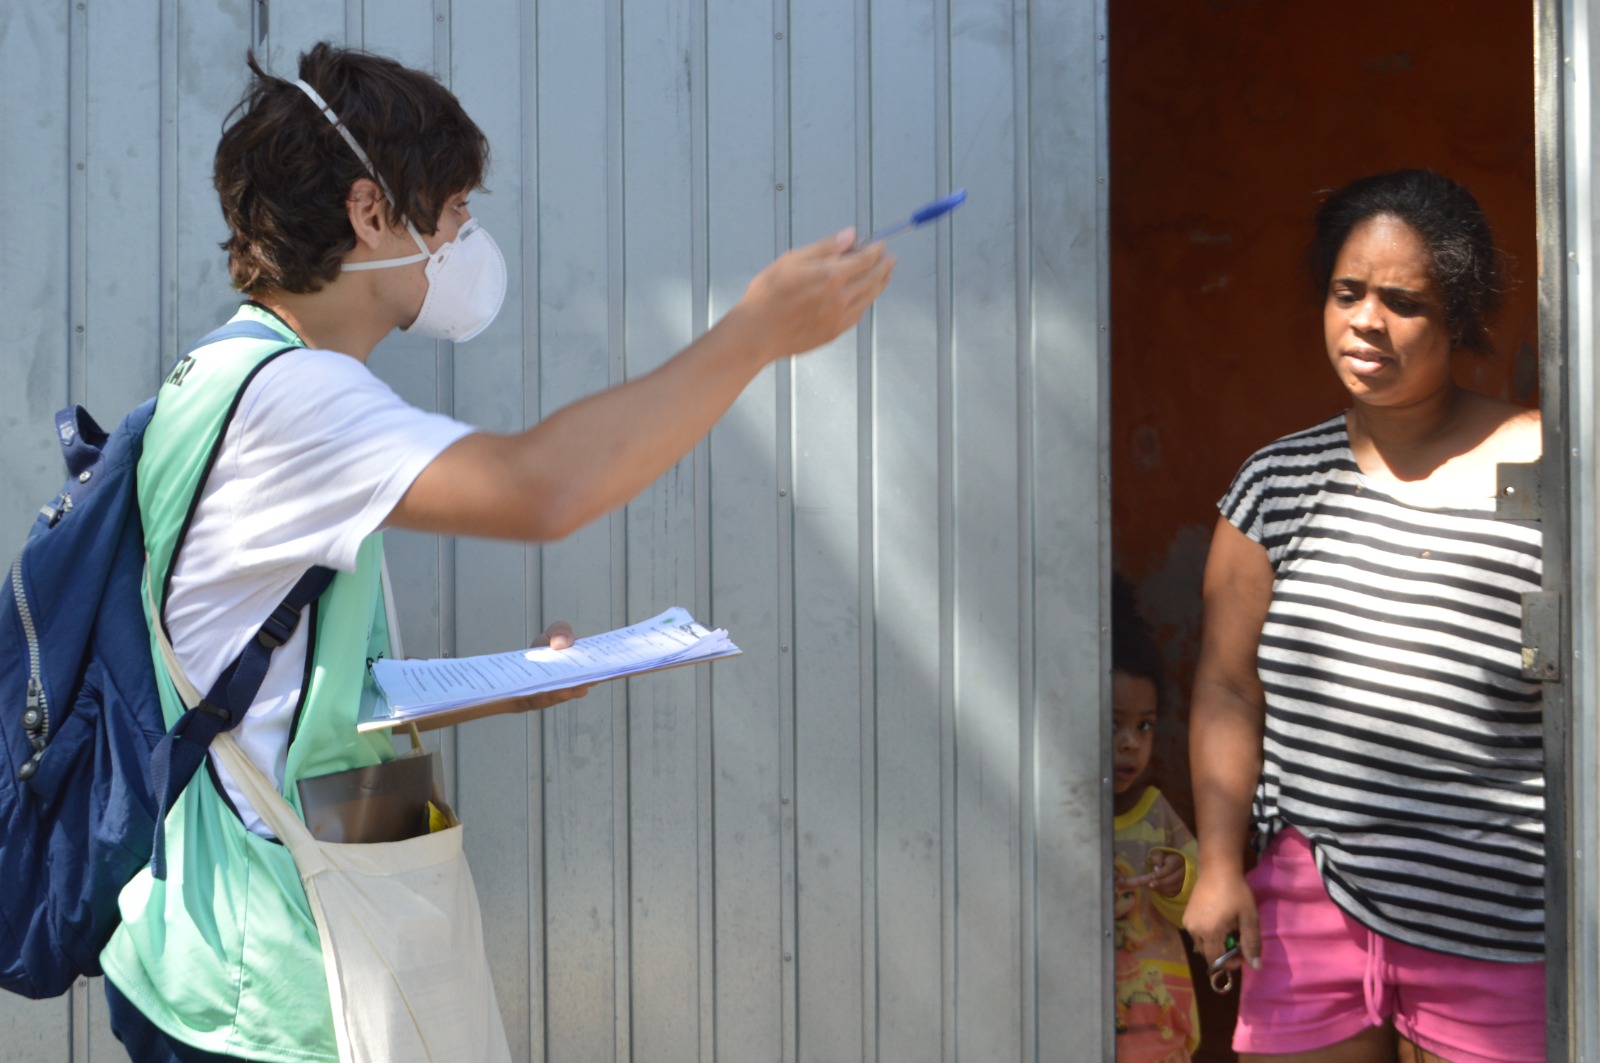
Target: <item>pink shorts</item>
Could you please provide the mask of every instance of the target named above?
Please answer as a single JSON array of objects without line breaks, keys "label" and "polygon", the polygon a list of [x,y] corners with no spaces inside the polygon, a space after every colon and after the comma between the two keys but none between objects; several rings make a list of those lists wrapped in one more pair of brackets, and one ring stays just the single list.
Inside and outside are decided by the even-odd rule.
[{"label": "pink shorts", "polygon": [[1264,1054],[1305,1052],[1335,1044],[1389,1021],[1402,1037],[1454,1063],[1541,1063],[1545,1058],[1546,1025],[1544,963],[1502,963],[1456,957],[1403,944],[1371,932],[1337,906],[1326,893],[1305,836],[1288,827],[1274,839],[1258,865],[1247,877],[1258,904],[1262,939],[1261,969],[1241,971],[1240,1007],[1233,1045],[1235,1051]]}]

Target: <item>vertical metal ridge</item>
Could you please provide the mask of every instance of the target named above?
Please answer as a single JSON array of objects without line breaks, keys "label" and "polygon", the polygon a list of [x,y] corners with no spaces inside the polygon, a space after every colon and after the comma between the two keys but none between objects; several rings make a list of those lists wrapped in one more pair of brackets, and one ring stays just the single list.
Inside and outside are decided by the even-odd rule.
[{"label": "vertical metal ridge", "polygon": [[66,161],[68,180],[68,319],[66,325],[68,403],[86,403],[90,402],[87,331],[88,323],[88,236],[89,220],[87,216],[88,80],[88,19],[85,4],[69,4],[68,35],[68,157]]},{"label": "vertical metal ridge", "polygon": [[[454,536],[438,536],[437,543],[440,653],[446,657],[460,653],[460,597],[462,593],[458,571],[460,539]],[[432,45],[432,64],[434,76],[449,89],[454,85],[450,22],[450,0],[433,0]],[[433,344],[434,356],[435,408],[455,416],[454,343],[437,339]],[[441,759],[451,767],[446,780],[453,800],[461,777],[460,748],[455,728],[445,729],[440,739]]]},{"label": "vertical metal ridge", "polygon": [[[433,67],[435,75],[446,88],[454,89],[454,72],[450,10],[452,0],[433,0],[434,18],[432,26],[433,50]],[[434,340],[437,408],[454,416],[458,415],[455,405],[455,344],[446,340]],[[453,595],[449,628],[453,645],[457,640],[456,624],[457,618]],[[455,583],[452,570],[452,590]]]},{"label": "vertical metal ridge", "polygon": [[[68,287],[66,334],[68,404],[89,403],[88,328],[89,324],[88,289],[88,107],[89,100],[88,17],[85,3],[69,4],[67,52],[68,156],[64,161],[69,182],[67,279]],[[90,1058],[88,1019],[90,983],[81,976],[74,980],[69,999],[68,1047],[73,1060]],[[175,107],[176,63],[162,63],[163,91],[166,87],[166,70],[173,69],[173,94],[164,97]],[[163,61],[168,47],[176,48],[165,36],[161,42]],[[159,349],[155,354],[158,381],[162,380]]]},{"label": "vertical metal ridge", "polygon": [[[696,757],[696,902],[697,1044],[700,1063],[713,1063],[716,1058],[716,914],[714,760],[714,686],[709,669],[697,669],[695,683]],[[689,38],[690,188],[691,333],[697,339],[710,328],[711,294],[709,175],[708,0],[699,0],[691,5]],[[697,442],[693,452],[694,615],[703,622],[717,623],[712,617],[712,543],[710,433]]]},{"label": "vertical metal ridge", "polygon": [[[1095,238],[1097,335],[1097,394],[1096,459],[1099,471],[1096,504],[1100,533],[1097,561],[1100,578],[1101,643],[1098,676],[1100,685],[1099,710],[1102,790],[1101,866],[1108,873],[1112,865],[1113,835],[1109,791],[1111,744],[1110,693],[1110,572],[1112,557],[1110,497],[1110,341],[1109,134],[1108,18],[1107,0],[1097,0],[1093,20],[1097,40],[1094,49],[1096,190]],[[1102,975],[1101,1031],[1104,1054],[1115,1053],[1115,1026],[1106,1018],[1114,1014],[1114,917],[1111,890],[1103,889],[1100,896],[1100,964]]]},{"label": "vertical metal ridge", "polygon": [[[458,577],[459,537],[442,535],[435,538],[438,563],[439,638],[441,656],[454,656],[459,652],[460,582]],[[432,8],[435,15],[431,28],[431,62],[433,75],[447,88],[453,87],[453,67],[450,44],[449,19],[449,0],[433,0]],[[456,416],[453,343],[435,340],[433,344],[434,358],[434,408]],[[447,793],[451,800],[456,800],[461,775],[460,746],[455,728],[448,728],[440,735],[440,757],[447,766],[446,781]]]},{"label": "vertical metal ridge", "polygon": [[[857,353],[857,520],[858,610],[860,615],[858,697],[860,708],[860,849],[861,871],[860,903],[861,919],[862,1060],[875,1063],[879,1053],[878,799],[877,685],[876,646],[878,625],[876,548],[877,532],[876,408],[875,393],[877,359],[875,312],[870,306],[855,330]],[[871,0],[856,0],[855,127],[856,149],[856,215],[858,232],[869,232],[872,197],[873,84]]]},{"label": "vertical metal ridge", "polygon": [[1020,879],[1022,990],[1019,1043],[1025,1063],[1039,1060],[1037,898],[1038,707],[1033,663],[1035,648],[1035,588],[1034,492],[1037,469],[1034,457],[1034,337],[1031,307],[1031,228],[1029,224],[1031,181],[1028,8],[1025,0],[1013,7],[1012,42],[1014,129],[1014,201],[1016,210],[1014,260],[1017,279],[1015,313],[1017,386],[1018,524],[1019,577],[1018,582],[1018,665],[1019,736],[1022,743],[1018,793],[1021,818]]},{"label": "vertical metal ridge", "polygon": [[[959,755],[961,718],[956,700],[956,678],[961,666],[956,627],[960,604],[956,554],[955,366],[953,343],[953,286],[952,237],[950,225],[938,225],[935,235],[936,401],[938,433],[937,478],[939,615],[938,619],[941,806],[940,819],[942,978],[941,1048],[944,1062],[955,1063],[959,1045],[960,984],[958,976],[960,949],[957,912]],[[951,58],[952,10],[950,0],[935,0],[934,157],[942,172],[936,175],[938,192],[948,192],[950,178]]]},{"label": "vertical metal ridge", "polygon": [[[540,176],[539,125],[539,5],[536,1],[519,4],[519,112],[520,222],[522,277],[523,421],[529,425],[541,419],[542,389],[539,324],[540,270],[539,180]],[[548,713],[539,712],[528,718],[525,738],[530,776],[527,787],[527,823],[539,829],[528,845],[528,923],[530,934],[526,957],[529,985],[527,1022],[530,1063],[542,1063],[548,1056],[547,1023],[549,974],[546,929],[549,885],[545,846],[550,833],[545,818],[545,741]],[[525,600],[537,604],[541,627],[546,613],[543,592],[543,547],[531,544],[525,547]]]},{"label": "vertical metal ridge", "polygon": [[[616,386],[628,378],[626,214],[624,51],[626,29],[624,0],[610,0],[606,5],[606,134],[607,261],[607,329],[610,358],[609,383]],[[612,773],[613,873],[612,917],[613,925],[614,1058],[619,1061],[632,1059],[632,876],[630,706],[631,681],[624,681],[613,693],[611,768]],[[626,621],[628,574],[627,530],[629,505],[606,517],[611,556],[610,621],[614,627]]]},{"label": "vertical metal ridge", "polygon": [[166,369],[176,362],[179,349],[177,297],[178,139],[177,124],[178,0],[162,0],[159,10],[160,29],[159,92],[159,266],[159,355],[161,370],[157,380],[164,379]]},{"label": "vertical metal ridge", "polygon": [[[784,647],[792,647],[796,625],[794,523],[792,500],[795,451],[793,436],[794,371],[792,358],[775,364],[775,449],[779,496],[774,502],[777,508],[777,620],[780,645],[778,677],[780,810],[780,851],[781,1061],[791,1063],[798,1059],[798,849],[797,738],[795,652],[784,652]],[[774,181],[784,189],[775,189],[774,251],[782,254],[793,241],[791,201],[791,109],[788,0],[773,0]]]}]

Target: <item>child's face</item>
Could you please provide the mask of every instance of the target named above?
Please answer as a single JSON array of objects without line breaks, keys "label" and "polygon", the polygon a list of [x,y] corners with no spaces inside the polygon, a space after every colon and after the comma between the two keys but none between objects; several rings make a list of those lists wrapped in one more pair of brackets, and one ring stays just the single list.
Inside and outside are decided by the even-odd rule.
[{"label": "child's face", "polygon": [[1157,712],[1157,690],[1152,680],[1114,671],[1112,679],[1114,790],[1118,795],[1128,792],[1145,772],[1151,756]]}]

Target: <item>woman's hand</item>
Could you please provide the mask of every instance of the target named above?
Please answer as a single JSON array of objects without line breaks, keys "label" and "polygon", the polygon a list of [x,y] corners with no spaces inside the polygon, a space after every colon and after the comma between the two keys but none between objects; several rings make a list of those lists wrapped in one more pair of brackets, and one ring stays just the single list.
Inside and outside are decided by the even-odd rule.
[{"label": "woman's hand", "polygon": [[1258,914],[1254,897],[1242,873],[1236,869],[1210,869],[1202,866],[1184,914],[1182,924],[1209,965],[1228,950],[1227,939],[1230,933],[1237,933],[1240,955],[1226,964],[1224,969],[1236,970],[1246,962],[1253,968],[1259,967],[1260,937]]}]

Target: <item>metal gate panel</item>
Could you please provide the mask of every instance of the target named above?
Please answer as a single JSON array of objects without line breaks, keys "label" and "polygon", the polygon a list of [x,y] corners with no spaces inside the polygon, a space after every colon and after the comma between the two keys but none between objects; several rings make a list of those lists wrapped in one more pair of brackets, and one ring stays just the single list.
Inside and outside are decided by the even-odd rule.
[{"label": "metal gate panel", "polygon": [[[386,539],[409,654],[468,654],[522,645],[554,617],[597,631],[679,604],[732,631],[741,659],[597,688],[582,703],[431,736],[464,819],[507,1033],[519,1060],[1078,1059],[1110,1043],[1103,711],[1105,138],[1100,3],[1034,5],[1025,0],[861,0],[849,5],[774,5],[768,0],[257,2],[159,6],[159,17],[25,0],[0,11],[0,188],[10,245],[0,295],[19,345],[0,434],[11,462],[0,505],[17,526],[59,478],[47,417],[70,398],[110,418],[152,390],[180,350],[230,309],[210,167],[216,136],[242,84],[247,47],[282,77],[315,39],[360,45],[432,71],[458,94],[492,140],[490,187],[472,205],[508,256],[509,294],[498,321],[468,348],[396,333],[370,362],[409,402],[511,432],[592,391],[647,373],[727,311],[773,254],[852,223],[869,231],[960,185],[972,198],[949,222],[898,241],[897,280],[861,327],[813,355],[764,370],[699,448],[622,511],[545,548],[392,533]],[[0,1001],[19,1059],[119,1059],[96,984],[61,1002]]]}]

